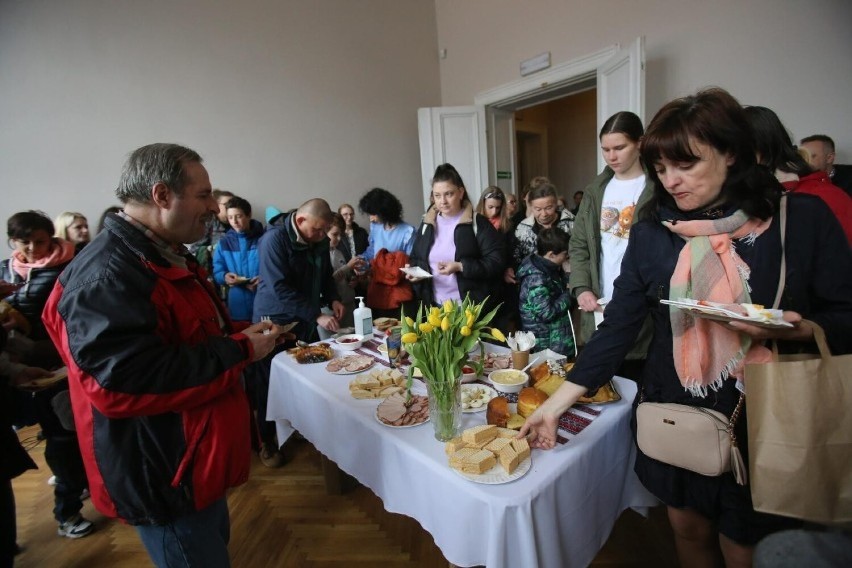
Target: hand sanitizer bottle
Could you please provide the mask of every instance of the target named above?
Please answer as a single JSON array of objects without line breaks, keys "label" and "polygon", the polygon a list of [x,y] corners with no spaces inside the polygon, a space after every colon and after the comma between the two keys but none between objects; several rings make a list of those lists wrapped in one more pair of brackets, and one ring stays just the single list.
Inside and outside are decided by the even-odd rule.
[{"label": "hand sanitizer bottle", "polygon": [[373,328],[372,319],[372,313],[370,308],[365,306],[363,297],[356,297],[359,301],[359,306],[355,309],[353,313],[355,332],[356,334],[368,337],[372,335]]}]

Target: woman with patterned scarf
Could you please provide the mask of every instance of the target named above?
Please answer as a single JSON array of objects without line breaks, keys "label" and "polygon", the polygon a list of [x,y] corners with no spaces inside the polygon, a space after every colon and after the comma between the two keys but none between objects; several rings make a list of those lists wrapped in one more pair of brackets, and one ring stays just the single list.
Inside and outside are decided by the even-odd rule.
[{"label": "woman with patterned scarf", "polygon": [[[782,351],[815,350],[811,320],[824,328],[833,354],[852,353],[852,256],[839,222],[823,202],[814,196],[792,194],[787,197],[786,256],[786,281],[779,307],[790,327],[769,329],[740,322],[722,322],[699,318],[663,304],[659,300],[686,298],[732,304],[753,303],[772,306],[780,276],[782,247],[779,210],[782,187],[768,170],[756,165],[753,139],[742,106],[723,89],[711,89],[665,104],[648,127],[641,146],[642,159],[651,169],[655,195],[634,226],[606,318],[580,355],[566,383],[529,418],[520,433],[529,434],[532,446],[545,449],[554,447],[558,417],[581,395],[595,390],[610,379],[633,344],[646,316],[653,320],[653,336],[639,386],[643,401],[676,403],[713,409],[731,417],[739,399],[744,363],[768,359],[764,341],[776,338]],[[798,525],[797,521],[753,511],[749,487],[737,484],[731,471],[718,476],[706,476],[652,459],[638,450],[635,470],[642,483],[666,505],[682,566],[715,566],[721,556],[727,566],[751,566],[753,546],[767,534]],[[734,431],[747,463],[747,399]]]},{"label": "woman with patterned scarf", "polygon": [[[24,211],[12,215],[7,222],[7,235],[14,249],[11,258],[0,263],[0,278],[16,286],[4,300],[27,317],[30,329],[29,337],[34,343],[31,352],[21,354],[20,363],[52,369],[61,364],[61,360],[42,323],[41,315],[56,281],[62,271],[74,258],[75,248],[73,243],[53,236],[55,228],[50,218],[38,211]],[[54,516],[58,523],[58,535],[74,539],[84,537],[94,530],[93,523],[81,516],[82,503],[81,496],[88,485],[76,434],[73,428],[67,380],[34,393],[31,402],[45,439],[45,459],[56,479],[54,490]],[[69,410],[61,413],[57,412],[57,407]]]}]

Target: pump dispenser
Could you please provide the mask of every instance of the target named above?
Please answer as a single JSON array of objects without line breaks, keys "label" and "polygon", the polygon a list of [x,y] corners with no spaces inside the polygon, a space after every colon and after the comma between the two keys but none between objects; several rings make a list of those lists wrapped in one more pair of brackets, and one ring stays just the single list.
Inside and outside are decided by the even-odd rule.
[{"label": "pump dispenser", "polygon": [[355,333],[368,338],[372,333],[373,328],[372,317],[372,313],[370,308],[365,306],[363,297],[358,296],[355,298],[359,300],[359,306],[353,312]]}]

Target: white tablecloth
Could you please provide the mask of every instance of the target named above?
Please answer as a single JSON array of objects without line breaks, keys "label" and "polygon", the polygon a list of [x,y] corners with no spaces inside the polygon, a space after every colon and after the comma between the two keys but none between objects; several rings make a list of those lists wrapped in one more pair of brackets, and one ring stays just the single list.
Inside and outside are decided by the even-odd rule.
[{"label": "white tablecloth", "polygon": [[[357,400],[351,397],[347,386],[353,375],[333,375],[325,371],[325,364],[300,365],[284,352],[273,359],[267,419],[288,421],[323,454],[382,498],[386,510],[415,518],[432,536],[448,561],[459,566],[485,565],[489,568],[553,567],[588,566],[603,545],[620,513],[628,507],[644,508],[657,504],[656,499],[642,487],[632,470],[636,451],[629,428],[630,406],[637,390],[634,382],[616,377],[616,385],[623,398],[620,402],[599,407],[603,412],[583,431],[552,451],[533,450],[531,470],[521,479],[502,485],[482,485],[466,480],[448,466],[443,444],[435,440],[432,424],[396,429],[380,424],[374,416],[378,400]],[[485,422],[485,413],[463,414],[462,429]]]}]

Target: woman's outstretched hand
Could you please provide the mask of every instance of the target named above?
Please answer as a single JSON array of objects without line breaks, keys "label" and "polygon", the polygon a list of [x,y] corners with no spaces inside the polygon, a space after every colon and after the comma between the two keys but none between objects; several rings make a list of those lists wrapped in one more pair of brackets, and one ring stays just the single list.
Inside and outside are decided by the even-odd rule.
[{"label": "woman's outstretched hand", "polygon": [[531,447],[542,449],[550,449],[555,446],[557,433],[558,417],[550,414],[545,414],[540,406],[532,415],[528,417],[521,429],[517,437],[520,438],[526,437]]},{"label": "woman's outstretched hand", "polygon": [[531,447],[543,449],[551,449],[556,445],[558,420],[561,415],[582,396],[587,392],[587,388],[567,380],[531,415],[527,419],[517,437],[527,437]]}]

